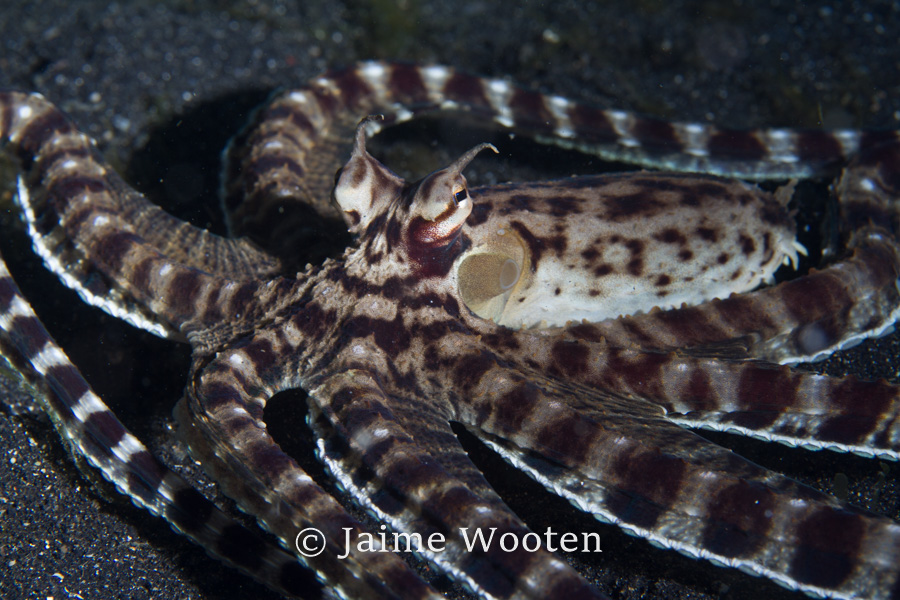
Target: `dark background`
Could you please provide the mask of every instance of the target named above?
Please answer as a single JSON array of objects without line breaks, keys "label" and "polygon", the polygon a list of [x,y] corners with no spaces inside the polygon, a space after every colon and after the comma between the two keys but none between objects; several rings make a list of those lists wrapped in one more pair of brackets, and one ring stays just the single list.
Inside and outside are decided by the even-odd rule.
[{"label": "dark background", "polygon": [[[0,87],[40,92],[62,107],[93,137],[114,167],[168,209],[203,226],[219,223],[214,204],[217,152],[246,119],[247,111],[275,88],[297,85],[325,69],[372,57],[443,63],[490,76],[507,76],[523,85],[601,105],[685,121],[714,122],[733,127],[767,126],[897,128],[900,117],[900,6],[895,2],[583,2],[455,3],[406,0],[375,2],[212,2],[8,2],[0,10]],[[0,598],[183,598],[270,597],[269,592],[214,560],[77,469],[45,417],[16,415],[0,410]],[[85,308],[26,257],[10,201],[13,170],[0,166],[0,249],[51,330],[98,391],[136,433],[166,459],[192,468],[171,436],[170,410],[181,393],[188,362],[187,349],[153,339]],[[546,523],[573,531],[595,526],[603,538],[604,553],[584,566],[585,573],[613,598],[800,598],[767,582],[657,549],[584,517],[481,456],[510,503],[538,531]],[[714,438],[753,460],[897,519],[900,508],[897,464],[821,452],[813,453],[721,435]],[[897,379],[898,336],[888,336],[815,366],[833,372]],[[421,176],[454,152],[422,153],[433,146],[427,137],[411,148],[391,150],[392,167]],[[514,176],[478,160],[472,179],[488,182]],[[824,208],[813,203],[802,217],[814,239]],[[27,402],[7,379],[0,378],[0,390],[10,402]],[[591,160],[570,170],[591,169]]]}]

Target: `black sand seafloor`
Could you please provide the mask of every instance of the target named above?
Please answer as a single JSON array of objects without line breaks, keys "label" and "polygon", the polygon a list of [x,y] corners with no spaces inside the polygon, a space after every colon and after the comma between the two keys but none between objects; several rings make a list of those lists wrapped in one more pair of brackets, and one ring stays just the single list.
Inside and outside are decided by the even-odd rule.
[{"label": "black sand seafloor", "polygon": [[[408,0],[366,2],[130,2],[6,0],[0,7],[0,87],[41,92],[68,112],[126,178],[172,212],[201,226],[220,227],[215,202],[218,151],[271,91],[300,83],[326,69],[372,58],[443,63],[588,102],[684,121],[713,122],[733,126],[900,128],[900,5],[896,2],[661,2],[432,2]],[[166,599],[273,598],[277,595],[216,561],[92,477],[83,475],[45,416],[0,408],[0,598]],[[188,363],[187,349],[154,339],[84,306],[28,256],[11,199],[14,171],[0,162],[0,250],[41,317],[107,403],[158,455],[194,470],[180,445],[172,442],[170,412],[184,385]],[[766,581],[658,549],[579,514],[472,443],[472,451],[509,503],[535,530],[595,528],[602,533],[603,554],[568,557],[611,598],[801,598]],[[900,467],[896,464],[825,452],[815,453],[723,435],[711,436],[750,459],[896,519],[900,513]],[[815,368],[898,380],[900,336],[892,335],[843,353]],[[460,147],[449,149],[425,136],[412,147],[387,147],[389,165],[416,178],[444,164]],[[525,174],[536,164],[555,162],[560,173],[589,171],[598,165],[589,159],[568,167],[569,156],[540,157],[478,158],[469,179],[487,183],[512,177],[498,165],[519,161]],[[1,406],[27,406],[31,401],[8,377],[0,376]],[[822,208],[800,217],[812,238],[817,237]],[[302,416],[280,435],[305,438]],[[439,580],[451,597],[465,592]]]}]

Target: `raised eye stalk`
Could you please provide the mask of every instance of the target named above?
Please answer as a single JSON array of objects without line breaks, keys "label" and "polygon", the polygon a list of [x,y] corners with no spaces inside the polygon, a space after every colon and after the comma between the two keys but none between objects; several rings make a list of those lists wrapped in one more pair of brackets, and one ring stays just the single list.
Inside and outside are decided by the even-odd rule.
[{"label": "raised eye stalk", "polygon": [[379,115],[370,115],[362,120],[357,127],[355,142],[349,161],[339,172],[334,191],[334,199],[342,212],[350,232],[357,233],[363,231],[376,215],[386,210],[401,194],[406,185],[405,181],[368,153],[365,145],[367,124],[383,118]]},{"label": "raised eye stalk", "polygon": [[408,239],[410,243],[432,246],[443,246],[452,242],[458,234],[461,227],[473,209],[473,202],[467,191],[467,183],[462,171],[480,152],[488,148],[496,153],[497,149],[491,144],[483,143],[472,148],[446,168],[437,171],[426,177],[414,187],[415,193],[410,204],[410,223]]}]

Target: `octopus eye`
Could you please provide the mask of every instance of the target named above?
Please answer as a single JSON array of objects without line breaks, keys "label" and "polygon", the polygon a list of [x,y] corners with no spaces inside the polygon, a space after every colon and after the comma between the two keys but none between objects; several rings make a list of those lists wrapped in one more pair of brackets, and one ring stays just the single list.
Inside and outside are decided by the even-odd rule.
[{"label": "octopus eye", "polygon": [[462,188],[459,190],[454,192],[453,196],[456,203],[458,204],[462,202],[468,198],[468,194],[466,188]]}]

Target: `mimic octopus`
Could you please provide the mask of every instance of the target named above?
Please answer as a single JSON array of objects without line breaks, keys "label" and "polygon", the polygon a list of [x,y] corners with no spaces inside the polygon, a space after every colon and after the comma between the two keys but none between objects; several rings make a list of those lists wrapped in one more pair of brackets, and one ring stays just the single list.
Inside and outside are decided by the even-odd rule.
[{"label": "mimic octopus", "polygon": [[[0,346],[76,454],[84,458],[125,495],[223,559],[289,596],[315,597],[332,592],[351,598],[426,598],[439,596],[389,544],[404,542],[422,559],[485,598],[603,598],[556,553],[566,540],[531,531],[505,504],[462,448],[450,423],[460,424],[510,463],[577,508],[663,547],[768,578],[787,587],[824,597],[900,598],[900,526],[890,519],[864,512],[741,458],[687,428],[727,431],[808,448],[846,451],[895,461],[900,454],[899,389],[886,382],[827,377],[778,365],[814,360],[862,339],[890,332],[900,306],[897,198],[900,193],[900,143],[895,132],[733,131],[705,125],[669,123],[586,106],[449,69],[371,62],[328,74],[274,98],[231,144],[225,158],[223,204],[232,237],[217,236],[165,214],[122,181],[69,119],[40,95],[0,92],[0,141],[20,170],[16,196],[35,250],[50,270],[89,303],[160,336],[192,345],[193,361],[176,415],[193,456],[236,503],[276,539],[235,520],[159,461],[122,425],[51,338],[0,261]],[[490,144],[483,144],[416,182],[405,181],[367,152],[366,137],[380,128],[436,113],[489,121],[525,136],[643,167],[634,172],[469,188],[462,171]],[[747,180],[788,181],[826,175],[842,169],[833,189],[838,203],[842,255],[826,267],[773,285],[773,272],[802,253],[788,205],[793,183],[766,192]],[[356,503],[382,525],[377,530],[357,519],[285,452],[268,432],[262,411],[273,394],[302,388],[320,461]],[[321,241],[323,225],[339,218],[354,238],[347,250],[298,269]],[[468,545],[477,530],[497,536],[490,548]]]}]

